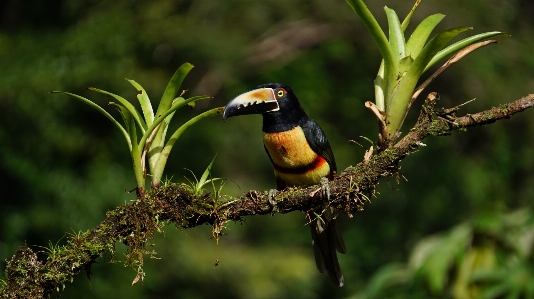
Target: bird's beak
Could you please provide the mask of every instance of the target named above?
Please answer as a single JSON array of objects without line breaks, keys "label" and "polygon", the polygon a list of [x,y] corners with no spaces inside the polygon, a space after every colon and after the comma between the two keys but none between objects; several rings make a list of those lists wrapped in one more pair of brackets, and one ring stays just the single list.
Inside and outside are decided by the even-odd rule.
[{"label": "bird's beak", "polygon": [[280,110],[273,88],[260,88],[241,94],[229,102],[226,107],[223,114],[223,119],[234,116],[250,114],[258,114]]}]

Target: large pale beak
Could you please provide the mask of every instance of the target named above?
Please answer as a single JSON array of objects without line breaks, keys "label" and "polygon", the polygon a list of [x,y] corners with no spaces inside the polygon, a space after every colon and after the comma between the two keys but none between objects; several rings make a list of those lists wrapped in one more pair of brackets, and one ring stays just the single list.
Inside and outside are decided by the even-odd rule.
[{"label": "large pale beak", "polygon": [[274,90],[271,88],[259,88],[239,95],[228,103],[223,114],[223,119],[234,116],[250,114],[258,114],[275,111],[279,111],[279,106],[275,96]]}]

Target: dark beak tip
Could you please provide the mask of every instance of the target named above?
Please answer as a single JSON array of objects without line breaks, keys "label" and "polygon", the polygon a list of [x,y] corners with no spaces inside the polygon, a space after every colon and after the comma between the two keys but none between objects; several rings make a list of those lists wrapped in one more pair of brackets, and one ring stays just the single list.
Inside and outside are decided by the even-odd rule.
[{"label": "dark beak tip", "polygon": [[231,117],[229,109],[229,107],[226,107],[223,113],[222,118],[223,116],[223,121],[226,121],[227,118]]}]

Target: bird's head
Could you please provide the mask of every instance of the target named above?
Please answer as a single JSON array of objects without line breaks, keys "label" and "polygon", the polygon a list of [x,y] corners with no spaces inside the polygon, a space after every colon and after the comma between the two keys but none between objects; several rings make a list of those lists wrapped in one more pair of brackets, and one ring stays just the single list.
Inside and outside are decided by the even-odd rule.
[{"label": "bird's head", "polygon": [[287,118],[292,118],[291,116],[296,113],[304,113],[297,98],[289,86],[278,83],[267,83],[259,86],[255,89],[244,93],[231,100],[227,105],[223,114],[223,120],[233,116],[252,114],[257,114],[279,116]]}]

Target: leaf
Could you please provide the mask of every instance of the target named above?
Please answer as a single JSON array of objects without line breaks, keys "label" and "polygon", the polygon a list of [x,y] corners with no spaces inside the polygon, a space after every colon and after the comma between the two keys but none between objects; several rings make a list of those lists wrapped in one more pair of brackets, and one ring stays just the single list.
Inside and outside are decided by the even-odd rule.
[{"label": "leaf", "polygon": [[111,96],[120,102],[129,111],[134,119],[138,124],[140,127],[142,132],[146,131],[147,126],[146,124],[139,113],[131,103],[122,97],[106,91],[91,87],[88,89],[94,91]]},{"label": "leaf", "polygon": [[[467,225],[459,225],[449,233],[443,236],[436,238],[431,238],[430,246],[422,257],[422,262],[423,261],[419,270],[424,274],[429,284],[431,291],[435,294],[442,292],[445,286],[449,269],[453,266],[454,262],[460,254],[462,254],[468,243],[472,232],[471,228]],[[414,250],[413,255],[418,254],[417,250],[422,245],[418,245]]]},{"label": "leaf", "polygon": [[497,284],[494,284],[484,289],[479,298],[484,299],[488,299],[503,298],[506,294],[510,292],[511,288],[511,286],[507,283],[501,283]]},{"label": "leaf", "polygon": [[439,61],[447,56],[452,54],[470,45],[483,40],[496,36],[503,35],[507,35],[507,33],[495,31],[475,35],[461,40],[455,43],[440,51],[435,55],[433,57],[430,62],[428,62],[423,72],[425,72],[431,67]]},{"label": "leaf", "polygon": [[414,61],[415,60],[411,57],[413,56],[406,56],[399,61],[399,72],[401,75],[402,76],[411,66]]},{"label": "leaf", "polygon": [[147,126],[151,125],[154,119],[154,115],[151,103],[147,94],[143,87],[135,81],[133,80],[125,79],[134,86],[140,93],[137,95],[144,117]]},{"label": "leaf", "polygon": [[164,92],[157,110],[156,117],[164,113],[172,106],[172,102],[178,94],[181,85],[184,79],[190,71],[194,66],[189,63],[183,63],[177,70],[169,82]]},{"label": "leaf", "polygon": [[412,106],[411,105],[429,84],[430,84],[442,73],[447,69],[468,55],[476,50],[493,43],[498,42],[495,40],[485,40],[487,41],[482,41],[468,46],[462,49],[455,53],[452,57],[448,59],[446,63],[443,65],[416,88],[410,100],[408,107]]},{"label": "leaf", "polygon": [[491,270],[479,271],[473,274],[470,278],[470,282],[473,283],[479,283],[496,284],[496,282],[502,281],[506,280],[509,276],[509,272],[502,268],[498,268]]},{"label": "leaf", "polygon": [[123,105],[119,103],[111,102],[108,104],[116,106],[119,109],[117,109],[120,113],[125,124],[125,126],[130,137],[135,143],[136,139],[132,138],[132,133],[135,133],[135,124],[133,127],[134,129],[132,130],[132,123],[135,123],[133,118],[131,114],[127,108]]},{"label": "leaf", "polygon": [[377,76],[374,81],[375,97],[375,103],[378,108],[382,111],[386,110],[385,109],[385,95],[386,83],[384,78],[385,74],[384,60],[382,60],[379,69]]},{"label": "leaf", "polygon": [[[176,111],[174,111],[167,116],[160,124],[155,130],[157,130],[149,147],[148,152],[148,157],[151,173],[154,173],[154,169],[156,164],[163,149],[165,142],[165,138],[167,133],[168,127]],[[179,101],[185,101],[185,98],[179,97],[173,101],[173,104]]]},{"label": "leaf", "polygon": [[[212,97],[204,95],[200,96],[194,96],[185,100],[184,102],[186,103],[183,103],[188,105],[200,100],[208,99],[212,98]],[[216,107],[215,109],[217,109]]]},{"label": "leaf", "polygon": [[[189,171],[192,175],[195,181],[195,182],[186,177],[185,177],[188,182],[198,195],[199,194],[201,193],[203,187],[207,184],[220,180],[225,181],[226,179],[221,178],[217,178],[207,179],[203,181],[202,179],[207,173],[208,177],[211,173],[211,168],[217,154],[215,156],[209,165],[206,169],[200,181],[199,181],[194,173],[190,169],[184,168],[185,169]],[[221,185],[218,190],[214,190],[215,195],[216,194],[221,191],[224,185],[224,182],[222,182]]]},{"label": "leaf", "polygon": [[454,281],[452,285],[453,298],[470,298],[469,294],[474,291],[474,288],[471,279],[474,273],[479,273],[485,271],[490,271],[496,267],[496,250],[492,244],[486,244],[482,246],[477,245],[473,246],[464,254],[456,268],[456,272]]},{"label": "leaf", "polygon": [[395,286],[402,285],[408,283],[412,279],[413,273],[406,266],[402,264],[393,263],[383,267],[374,274],[371,278],[365,290],[365,294],[367,298],[380,298],[384,295],[384,291],[391,288]]},{"label": "leaf", "polygon": [[406,55],[410,55],[414,58],[416,58],[425,45],[426,41],[433,30],[440,22],[446,15],[440,14],[434,14],[424,19],[416,28],[408,40],[406,47]]},{"label": "leaf", "polygon": [[[188,63],[183,63],[176,71],[168,83],[159,104],[155,117],[157,119],[173,106],[181,85],[186,76],[193,67],[194,66]],[[171,114],[170,117],[165,120],[165,118],[161,119],[160,120],[161,125],[153,138],[148,153],[150,167],[152,172],[155,164],[157,161],[164,145],[167,128],[172,118]],[[159,123],[154,126],[152,122],[147,130],[150,137],[150,135]],[[144,135],[141,140],[143,148],[144,146],[143,139],[146,139]]]},{"label": "leaf", "polygon": [[155,119],[152,125],[148,127],[139,144],[140,147],[144,147],[146,140],[154,129],[168,116],[174,112],[178,109],[188,104],[189,103],[194,102],[200,100],[211,98],[212,97],[206,96],[195,96],[190,98],[183,101],[177,101],[165,112],[162,115]]},{"label": "leaf", "polygon": [[117,120],[101,107],[95,103],[88,99],[72,93],[61,91],[51,91],[51,93],[58,93],[66,95],[74,98],[81,101],[95,109],[112,121],[112,123],[116,125],[123,134],[129,147],[130,152],[132,149],[132,143],[130,137],[128,133],[125,129]]},{"label": "leaf", "polygon": [[209,179],[205,181],[204,185],[209,184],[209,183],[221,180],[226,180],[222,178],[212,178],[214,179]]},{"label": "leaf", "polygon": [[159,183],[163,174],[166,162],[175,143],[183,133],[187,129],[192,125],[196,123],[202,119],[210,116],[221,115],[224,110],[224,107],[219,107],[207,111],[194,117],[185,123],[176,130],[171,136],[165,146],[161,151],[160,156],[155,165],[152,173],[153,177],[152,179],[153,183]]},{"label": "leaf", "polygon": [[469,27],[459,27],[444,31],[440,33],[430,40],[426,46],[422,50],[416,58],[409,71],[413,75],[419,78],[422,73],[424,69],[432,58],[448,43],[455,37],[459,34],[468,30],[472,28]]},{"label": "leaf", "polygon": [[[396,63],[394,59],[395,56],[383,31],[374,17],[362,0],[345,0],[358,15],[370,33],[378,47],[383,57],[385,66],[384,77],[384,84],[389,84],[393,85],[397,74]],[[389,95],[389,90],[390,86],[384,86],[384,91],[388,91],[385,93]]]},{"label": "leaf", "polygon": [[146,173],[144,161],[142,158],[142,149],[139,149],[137,143],[137,134],[136,127],[133,115],[130,112],[128,108],[121,104],[112,102],[110,104],[117,106],[119,111],[121,114],[125,123],[132,142],[131,156],[133,165],[134,175],[136,179],[138,189],[145,189],[145,177]]},{"label": "leaf", "polygon": [[395,63],[398,63],[405,55],[405,44],[404,33],[402,29],[401,30],[401,25],[398,17],[395,11],[391,9],[386,6],[384,9],[386,13],[388,22],[389,34],[389,41],[390,47],[393,53]]},{"label": "leaf", "polygon": [[413,14],[419,5],[421,1],[422,0],[416,0],[415,4],[414,5],[406,17],[403,21],[401,25],[401,28],[403,32],[406,30],[411,20],[411,18]]},{"label": "leaf", "polygon": [[[198,188],[201,189],[207,182],[208,184],[208,176],[210,175],[213,164],[217,155],[218,154],[216,154],[208,166],[205,170],[202,176],[199,181],[199,185]],[[197,191],[199,191],[198,189]]]},{"label": "leaf", "polygon": [[467,27],[458,27],[440,33],[430,40],[415,59],[411,66],[406,73],[388,96],[386,102],[386,117],[388,124],[387,129],[390,136],[394,136],[400,129],[405,118],[410,100],[417,83],[425,67],[432,58],[441,49],[451,40],[460,33],[470,29]]},{"label": "leaf", "polygon": [[[184,168],[184,169],[189,171],[193,176],[193,177],[195,180],[195,184],[198,184],[198,180],[196,176],[193,171],[187,168]],[[184,176],[188,181],[188,182],[192,184],[192,181],[188,179],[188,178]]]}]

